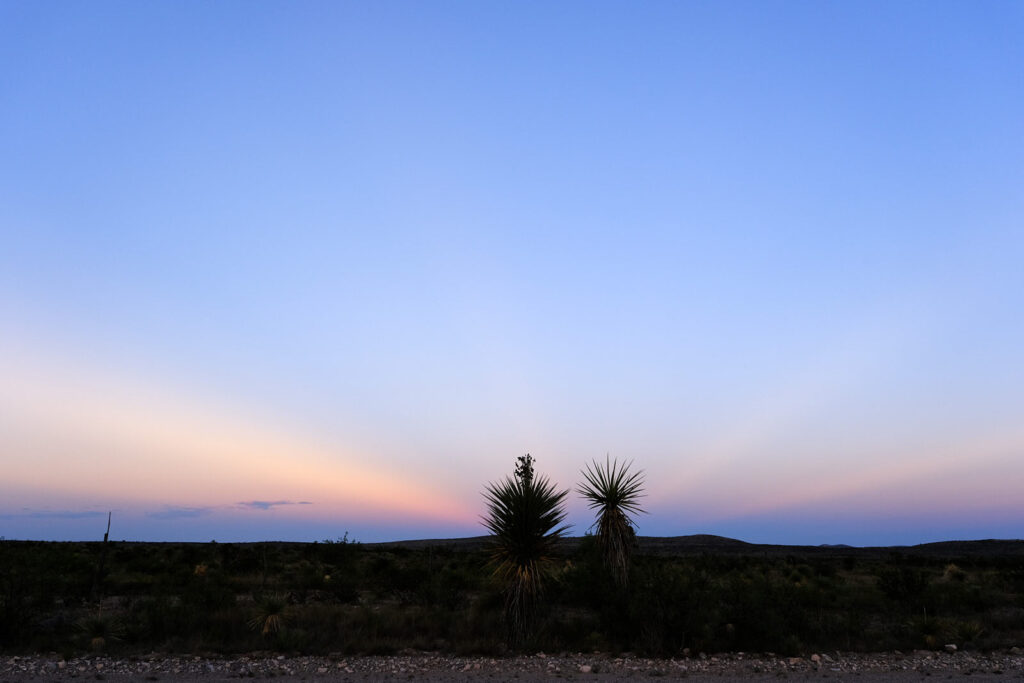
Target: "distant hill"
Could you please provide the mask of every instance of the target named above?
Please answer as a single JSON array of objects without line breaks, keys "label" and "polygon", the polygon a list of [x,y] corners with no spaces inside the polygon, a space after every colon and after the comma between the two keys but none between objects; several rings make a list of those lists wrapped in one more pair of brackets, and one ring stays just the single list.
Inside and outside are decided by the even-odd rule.
[{"label": "distant hill", "polygon": [[[1000,540],[948,541],[906,546],[855,547],[843,544],[810,546],[792,545],[757,544],[715,535],[699,534],[694,535],[667,537],[638,536],[639,553],[649,555],[672,556],[717,555],[767,557],[850,557],[865,559],[901,554],[910,556],[934,558],[990,557],[1024,557],[1024,540]],[[362,544],[370,548],[395,548],[424,549],[434,547],[468,551],[483,550],[490,540],[487,535],[466,538],[410,540]],[[577,547],[582,539],[577,536],[561,540],[561,548],[569,553]]]}]

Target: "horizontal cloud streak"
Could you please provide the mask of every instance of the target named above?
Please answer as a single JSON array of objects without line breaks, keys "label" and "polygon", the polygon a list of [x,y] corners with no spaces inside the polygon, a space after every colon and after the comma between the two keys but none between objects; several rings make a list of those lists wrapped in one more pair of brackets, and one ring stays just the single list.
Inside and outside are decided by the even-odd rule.
[{"label": "horizontal cloud streak", "polygon": [[276,507],[284,506],[307,505],[313,505],[308,501],[297,501],[299,502],[285,500],[273,501],[267,501],[253,500],[255,501],[240,502],[236,505],[245,508],[263,510],[269,510]]},{"label": "horizontal cloud streak", "polygon": [[68,520],[79,519],[102,518],[108,515],[108,511],[84,511],[62,510],[38,510],[26,509],[20,512],[8,513],[0,513],[0,519],[63,519]]}]

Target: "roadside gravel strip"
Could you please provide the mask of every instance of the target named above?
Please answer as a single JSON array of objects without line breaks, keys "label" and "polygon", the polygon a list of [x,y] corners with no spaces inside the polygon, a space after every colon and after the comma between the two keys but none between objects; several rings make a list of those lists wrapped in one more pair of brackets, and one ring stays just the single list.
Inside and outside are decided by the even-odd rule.
[{"label": "roadside gravel strip", "polygon": [[274,679],[277,683],[405,680],[446,681],[540,681],[558,679],[585,681],[639,679],[742,681],[849,679],[859,681],[920,681],[959,680],[982,681],[1024,680],[1024,655],[1015,653],[919,652],[910,653],[859,654],[835,653],[790,658],[738,653],[679,659],[650,659],[630,656],[616,657],[600,654],[570,654],[505,657],[463,657],[424,653],[395,656],[355,657],[336,656],[320,657],[249,656],[218,658],[150,654],[120,659],[100,655],[66,660],[56,656],[0,656],[0,683],[108,680],[116,682],[149,681],[218,683],[243,679]]}]

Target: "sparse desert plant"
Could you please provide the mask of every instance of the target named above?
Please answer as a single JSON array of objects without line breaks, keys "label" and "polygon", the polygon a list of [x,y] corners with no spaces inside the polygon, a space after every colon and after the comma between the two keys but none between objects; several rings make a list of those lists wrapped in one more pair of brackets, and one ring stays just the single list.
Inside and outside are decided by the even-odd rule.
[{"label": "sparse desert plant", "polygon": [[962,647],[967,646],[974,646],[985,633],[985,629],[980,622],[972,619],[967,621],[959,621],[954,624],[952,628],[952,633]]},{"label": "sparse desert plant", "polygon": [[950,633],[949,626],[946,621],[929,614],[925,610],[921,615],[910,620],[907,625],[913,637],[920,638],[926,648],[933,649],[939,648]]},{"label": "sparse desert plant", "polygon": [[631,462],[620,465],[617,460],[611,462],[606,456],[606,463],[602,466],[596,460],[582,471],[585,482],[578,487],[577,492],[587,500],[590,508],[596,511],[597,519],[594,524],[597,528],[596,539],[607,567],[618,585],[624,587],[628,585],[629,567],[632,550],[636,542],[635,525],[632,515],[645,512],[639,507],[639,500],[643,495],[643,471],[630,472]]},{"label": "sparse desert plant", "polygon": [[953,563],[948,563],[945,568],[942,577],[945,582],[958,582],[962,583],[966,581],[967,575],[965,571]]},{"label": "sparse desert plant", "polygon": [[254,615],[248,622],[248,626],[255,631],[260,631],[261,635],[266,636],[276,634],[283,629],[288,620],[288,601],[286,596],[279,594],[266,594],[259,597],[256,601],[256,610]]},{"label": "sparse desert plant", "polygon": [[91,650],[101,652],[111,643],[120,641],[124,635],[124,629],[120,621],[97,612],[95,615],[86,617],[78,621],[76,626]]},{"label": "sparse desert plant", "polygon": [[545,580],[555,568],[555,543],[566,532],[564,503],[569,491],[559,491],[546,477],[533,475],[533,458],[527,455],[520,458],[514,477],[507,477],[501,482],[488,484],[484,493],[488,511],[482,522],[493,536],[489,554],[489,562],[494,574],[504,585],[505,611],[509,642],[514,646],[522,642],[528,631],[536,602],[543,590]]},{"label": "sparse desert plant", "polygon": [[900,564],[882,569],[878,574],[877,586],[887,598],[893,601],[911,604],[920,599],[928,584],[928,577],[921,568]]}]

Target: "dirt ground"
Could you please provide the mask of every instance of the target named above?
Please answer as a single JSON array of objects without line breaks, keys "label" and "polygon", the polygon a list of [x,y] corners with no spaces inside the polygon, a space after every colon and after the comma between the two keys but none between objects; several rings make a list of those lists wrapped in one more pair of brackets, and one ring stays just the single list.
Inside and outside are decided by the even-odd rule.
[{"label": "dirt ground", "polygon": [[892,681],[899,683],[952,680],[987,681],[1024,680],[1024,656],[1014,653],[919,652],[858,654],[824,653],[801,657],[782,657],[736,653],[707,657],[658,659],[590,653],[504,657],[461,657],[433,653],[372,657],[312,657],[246,656],[226,658],[153,654],[122,659],[100,656],[64,660],[56,656],[0,657],[0,683],[85,681],[192,683],[235,683],[241,679],[271,679],[278,683],[321,683],[383,681],[473,682],[478,681],[607,681],[630,680],[743,681],[812,681],[843,680],[870,683]]}]

